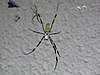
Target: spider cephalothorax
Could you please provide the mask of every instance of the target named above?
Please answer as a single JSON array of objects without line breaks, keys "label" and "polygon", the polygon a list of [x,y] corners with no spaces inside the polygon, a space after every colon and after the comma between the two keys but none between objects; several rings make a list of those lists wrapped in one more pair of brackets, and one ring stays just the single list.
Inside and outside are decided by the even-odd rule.
[{"label": "spider cephalothorax", "polygon": [[41,18],[39,13],[36,13],[36,16],[38,21],[42,26],[43,32],[38,32],[33,30],[29,28],[29,30],[31,30],[33,32],[40,34],[44,35],[43,36],[39,42],[33,50],[28,53],[24,54],[27,55],[31,53],[39,46],[43,39],[46,40],[50,40],[51,43],[53,47],[56,57],[56,64],[54,69],[55,71],[58,61],[57,53],[60,58],[59,50],[58,52],[56,45],[53,41],[50,35],[52,35],[59,34],[61,31],[53,33],[51,33],[51,30],[55,20],[57,16],[57,14],[55,14],[54,18],[51,24],[49,23],[46,24],[45,28],[44,28],[42,19]]},{"label": "spider cephalothorax", "polygon": [[50,31],[50,24],[48,22],[45,27],[44,34],[45,32],[45,35],[44,40],[48,40],[49,36],[48,38]]}]

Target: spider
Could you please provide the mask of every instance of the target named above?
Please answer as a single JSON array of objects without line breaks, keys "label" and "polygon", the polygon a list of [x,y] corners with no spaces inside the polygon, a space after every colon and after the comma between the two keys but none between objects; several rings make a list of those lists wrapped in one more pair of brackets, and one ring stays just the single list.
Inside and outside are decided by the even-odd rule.
[{"label": "spider", "polygon": [[[45,28],[44,28],[42,19],[41,18],[39,12],[38,15],[36,15],[38,19],[39,23],[41,23],[43,31],[44,32],[41,32],[35,31],[29,28],[28,29],[33,32],[36,33],[43,35],[43,36],[34,49],[28,53],[24,54],[26,55],[30,54],[34,51],[36,50],[36,49],[41,43],[43,39],[46,40],[50,40],[50,42],[54,50],[56,56],[55,60],[56,58],[56,62],[54,70],[56,69],[58,61],[58,56],[61,57],[58,50],[57,51],[57,46],[56,45],[53,41],[53,40],[50,35],[55,35],[60,33],[62,31],[51,33],[51,29],[52,29],[54,23],[57,16],[57,14],[55,14],[53,20],[51,24],[49,23],[46,24]],[[57,54],[58,54],[58,55],[57,56]]]},{"label": "spider", "polygon": [[39,15],[38,10],[36,4],[34,4],[35,8],[35,12],[33,9],[34,8],[31,8],[35,15],[34,15],[32,19],[32,24],[34,19],[36,16],[37,21],[40,23],[41,23],[39,19],[40,17],[39,18],[40,14]]}]

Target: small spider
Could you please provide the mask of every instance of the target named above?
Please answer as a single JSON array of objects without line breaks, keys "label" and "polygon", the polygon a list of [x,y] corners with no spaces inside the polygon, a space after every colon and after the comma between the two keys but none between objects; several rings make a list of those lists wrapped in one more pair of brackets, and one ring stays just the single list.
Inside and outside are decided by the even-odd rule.
[{"label": "small spider", "polygon": [[32,19],[32,23],[33,23],[35,16],[37,20],[40,24],[40,18],[39,20],[40,16],[39,18],[40,14],[39,15],[38,10],[36,4],[34,4],[35,8],[35,12],[33,9],[34,8],[31,8],[35,15],[34,15]]},{"label": "small spider", "polygon": [[40,14],[38,14],[37,17],[39,19],[39,23],[43,24],[42,25],[43,32],[41,32],[35,31],[29,28],[28,29],[33,32],[40,34],[44,35],[43,36],[39,42],[33,50],[28,53],[24,54],[26,55],[31,54],[34,50],[35,52],[35,49],[39,46],[43,39],[46,40],[50,40],[50,44],[51,43],[55,53],[56,57],[56,62],[54,70],[55,70],[57,66],[58,60],[57,53],[60,58],[59,50],[58,52],[56,44],[53,42],[53,40],[50,35],[53,35],[58,34],[62,31],[51,33],[51,30],[53,26],[55,20],[57,16],[57,14],[55,14],[54,18],[51,24],[49,23],[46,24],[45,28],[44,30],[43,22],[40,16]]}]

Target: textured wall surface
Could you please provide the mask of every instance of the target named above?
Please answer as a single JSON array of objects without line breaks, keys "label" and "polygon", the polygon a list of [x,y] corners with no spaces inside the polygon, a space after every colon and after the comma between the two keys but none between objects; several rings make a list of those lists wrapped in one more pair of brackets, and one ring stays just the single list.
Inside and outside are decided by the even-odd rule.
[{"label": "textured wall surface", "polygon": [[[8,8],[7,1],[8,0],[0,0],[0,75],[100,75],[100,0],[14,0],[22,7],[18,8]],[[56,44],[61,56],[59,59],[58,65],[56,70],[54,72],[55,60],[55,55],[52,46],[49,41],[47,41],[43,40],[40,46],[31,54],[27,56],[23,54],[26,53],[32,50],[36,45],[39,41],[41,39],[42,35],[36,34],[28,30],[28,28],[30,28],[34,30],[42,32],[42,28],[40,23],[38,23],[36,18],[34,19],[33,24],[31,18],[35,15],[31,9],[32,7],[34,10],[34,2],[37,6],[39,14],[40,13],[42,20],[43,18],[44,27],[47,22],[51,23],[56,12],[58,15],[54,24],[52,31],[53,32],[61,31],[62,32],[58,35],[53,35],[51,36]],[[87,9],[78,10],[75,8],[79,5],[81,7],[86,4],[87,8]],[[58,2],[60,2],[59,9],[57,13],[56,11],[56,7]],[[17,22],[15,22],[16,16],[16,15],[21,17],[20,18]]]}]

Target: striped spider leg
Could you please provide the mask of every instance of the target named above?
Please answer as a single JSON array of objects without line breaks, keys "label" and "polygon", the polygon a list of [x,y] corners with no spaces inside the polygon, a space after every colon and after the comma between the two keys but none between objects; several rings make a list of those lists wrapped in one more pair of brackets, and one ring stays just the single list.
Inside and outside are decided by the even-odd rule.
[{"label": "striped spider leg", "polygon": [[24,53],[24,55],[26,55],[31,54],[34,50],[35,52],[35,50],[41,43],[45,36],[43,36],[39,42],[33,50],[28,53]]},{"label": "striped spider leg", "polygon": [[51,37],[49,35],[49,39],[53,47],[56,57],[56,62],[54,70],[55,70],[57,66],[58,60],[57,54],[58,54],[60,58],[59,50],[58,52],[56,45],[53,41]]}]

